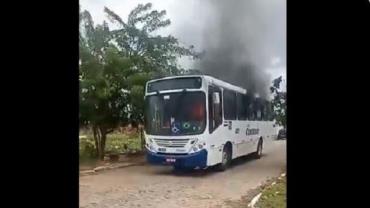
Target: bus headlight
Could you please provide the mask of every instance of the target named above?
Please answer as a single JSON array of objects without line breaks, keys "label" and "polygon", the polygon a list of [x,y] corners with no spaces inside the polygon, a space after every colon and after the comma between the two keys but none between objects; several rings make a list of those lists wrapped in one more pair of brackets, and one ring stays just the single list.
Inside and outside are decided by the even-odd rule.
[{"label": "bus headlight", "polygon": [[190,143],[192,145],[191,148],[191,152],[197,152],[199,150],[203,150],[201,149],[205,148],[205,142],[200,142],[199,139],[195,138],[197,139],[193,139]]},{"label": "bus headlight", "polygon": [[193,139],[190,143],[192,145],[196,144],[198,141],[198,139],[197,138]]},{"label": "bus headlight", "polygon": [[150,151],[151,150],[153,149],[153,139],[151,138],[147,138],[149,137],[145,138],[146,144],[146,145]]}]

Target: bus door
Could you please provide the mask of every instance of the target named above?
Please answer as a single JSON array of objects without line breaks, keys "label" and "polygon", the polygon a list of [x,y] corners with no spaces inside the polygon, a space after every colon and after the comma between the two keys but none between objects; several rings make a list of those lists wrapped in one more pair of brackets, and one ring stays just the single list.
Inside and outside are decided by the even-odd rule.
[{"label": "bus door", "polygon": [[222,93],[221,88],[214,86],[209,86],[208,91],[208,118],[209,132],[210,136],[208,140],[209,148],[209,160],[211,164],[215,164],[220,162],[222,158],[222,149],[220,149],[226,133],[223,124],[223,120],[222,97]]}]

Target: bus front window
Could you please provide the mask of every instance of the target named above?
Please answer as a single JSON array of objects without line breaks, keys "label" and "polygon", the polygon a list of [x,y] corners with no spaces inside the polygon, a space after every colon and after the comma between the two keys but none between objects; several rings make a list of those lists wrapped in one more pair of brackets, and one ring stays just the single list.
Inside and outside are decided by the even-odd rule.
[{"label": "bus front window", "polygon": [[189,135],[200,134],[204,131],[206,124],[205,94],[202,92],[183,92],[179,93],[172,93],[147,96],[145,100],[145,126],[147,134],[158,135]]}]

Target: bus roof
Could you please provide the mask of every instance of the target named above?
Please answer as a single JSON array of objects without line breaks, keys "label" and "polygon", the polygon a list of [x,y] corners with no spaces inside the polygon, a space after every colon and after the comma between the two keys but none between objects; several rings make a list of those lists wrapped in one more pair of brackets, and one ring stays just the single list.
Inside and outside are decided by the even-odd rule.
[{"label": "bus roof", "polygon": [[148,83],[157,81],[162,80],[173,79],[177,78],[194,77],[200,77],[204,79],[208,82],[220,87],[225,88],[230,90],[235,91],[242,94],[246,94],[247,93],[246,89],[239,87],[229,83],[213,77],[208,75],[181,75],[177,76],[170,76],[158,79],[155,79],[148,81]]}]

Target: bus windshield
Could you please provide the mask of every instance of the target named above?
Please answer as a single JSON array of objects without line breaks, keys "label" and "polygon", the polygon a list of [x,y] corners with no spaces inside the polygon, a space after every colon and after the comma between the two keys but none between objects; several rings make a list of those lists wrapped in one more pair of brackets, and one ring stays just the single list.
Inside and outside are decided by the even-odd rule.
[{"label": "bus windshield", "polygon": [[145,129],[147,134],[156,135],[189,135],[200,134],[204,131],[206,124],[205,94],[206,93],[200,91],[198,92],[184,92],[161,94],[147,96],[145,100]]}]

